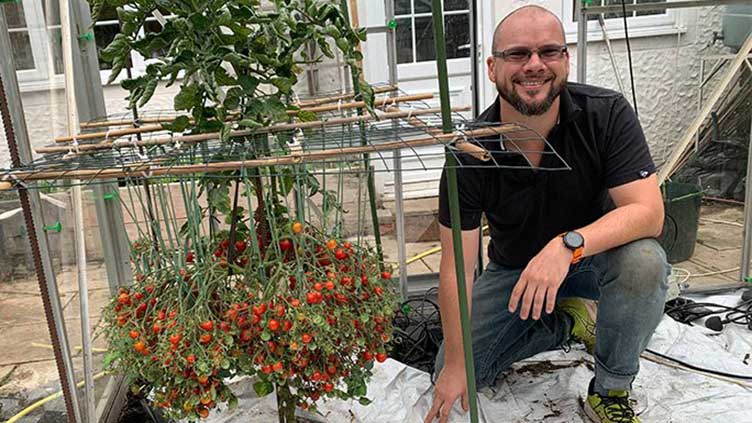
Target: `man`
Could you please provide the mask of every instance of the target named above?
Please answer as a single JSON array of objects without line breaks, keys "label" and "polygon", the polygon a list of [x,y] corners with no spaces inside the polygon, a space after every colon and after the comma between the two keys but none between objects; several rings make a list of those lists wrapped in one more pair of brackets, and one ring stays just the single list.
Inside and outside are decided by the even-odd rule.
[{"label": "man", "polygon": [[[663,250],[654,239],[662,230],[664,210],[653,164],[641,127],[627,101],[620,94],[605,89],[567,82],[570,65],[562,24],[554,14],[539,6],[527,6],[514,11],[499,24],[494,35],[493,56],[487,59],[489,80],[498,88],[499,99],[478,118],[486,122],[518,122],[540,133],[571,168],[567,171],[518,170],[471,166],[458,167],[463,253],[471,318],[475,372],[478,386],[489,385],[514,362],[575,340],[584,343],[595,359],[595,375],[588,388],[585,412],[594,422],[639,422],[627,397],[639,368],[639,358],[662,316],[669,270]],[[446,181],[443,177],[440,192],[440,233],[442,248],[439,295],[444,341],[437,358],[434,401],[425,422],[446,422],[453,404],[460,399],[463,409],[468,410],[466,382]],[[505,140],[483,141],[488,149],[517,152],[515,157],[539,169],[555,167],[558,159],[547,151],[544,141]],[[473,284],[482,212],[486,215],[490,229],[489,266]],[[583,301],[572,297],[599,299],[596,322]]]}]

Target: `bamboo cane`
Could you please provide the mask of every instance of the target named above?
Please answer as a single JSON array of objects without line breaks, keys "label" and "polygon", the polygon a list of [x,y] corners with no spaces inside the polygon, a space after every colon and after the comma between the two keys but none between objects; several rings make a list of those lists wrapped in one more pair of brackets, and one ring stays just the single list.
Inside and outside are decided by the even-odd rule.
[{"label": "bamboo cane", "polygon": [[[491,157],[490,153],[482,147],[461,139],[456,141],[454,146],[458,150],[464,153],[469,154],[481,161],[489,161]],[[432,135],[441,134],[443,131],[439,128],[433,128],[424,121],[418,118],[413,113],[411,116],[408,112],[407,121],[410,125],[420,129],[424,129],[427,133]],[[399,111],[399,108],[394,107],[387,110],[391,111]],[[467,107],[467,111],[472,108]]]},{"label": "bamboo cane", "polygon": [[333,158],[339,158],[361,154],[382,152],[405,148],[413,148],[432,145],[444,145],[449,144],[463,137],[474,138],[482,138],[506,133],[519,131],[521,127],[515,124],[503,124],[499,126],[485,128],[458,133],[448,133],[406,141],[398,140],[376,145],[357,146],[298,154],[294,154],[258,159],[189,165],[163,166],[154,166],[154,161],[137,163],[125,168],[89,169],[74,170],[18,171],[10,172],[3,176],[2,181],[9,182],[17,180],[23,182],[41,180],[66,179],[105,179],[123,177],[150,177],[184,175],[197,173],[230,171],[245,168],[251,168],[280,165],[289,165],[320,161]]},{"label": "bamboo cane", "polygon": [[[68,135],[55,138],[55,142],[60,143],[68,143],[76,140],[80,141],[103,138],[106,139],[116,139],[123,136],[166,130],[160,125],[149,125],[144,127],[119,129],[108,131],[87,133],[79,134],[75,136]],[[337,110],[342,110],[362,107],[366,106],[364,102],[349,102],[338,105],[326,105],[304,108],[302,110],[314,113],[319,113]],[[433,94],[429,93],[397,97],[385,99],[379,99],[374,102],[374,107],[379,107],[393,103],[416,101],[433,98]],[[158,121],[164,123],[171,123],[176,117],[170,118],[155,118],[150,121]],[[297,115],[298,111],[288,111],[288,115],[293,116]],[[238,115],[234,113],[228,121],[237,119]],[[139,120],[143,123],[145,120]]]},{"label": "bamboo cane", "polygon": [[[219,133],[208,133],[206,134],[179,136],[168,136],[156,139],[132,142],[128,141],[104,141],[100,143],[78,145],[77,152],[83,152],[107,150],[115,148],[177,144],[191,144],[219,138]],[[317,121],[279,124],[257,129],[231,131],[230,137],[248,136],[247,135],[279,132],[297,129],[304,129],[319,128],[354,123],[361,121],[365,122],[377,119],[371,115],[355,116],[344,118],[336,118],[323,121]],[[414,116],[440,113],[440,108],[430,108],[411,111],[386,113],[378,116],[378,119],[391,119],[407,117],[411,114]],[[62,153],[71,151],[71,146],[62,146],[60,147],[41,147],[34,150],[39,154]],[[470,107],[456,107],[452,111],[460,112],[470,110]]]},{"label": "bamboo cane", "polygon": [[[351,99],[356,96],[353,92],[348,94],[344,94],[301,101],[293,105],[303,108],[312,107],[335,102]],[[101,121],[92,121],[83,123],[80,125],[82,129],[89,129],[106,127],[111,126],[124,126],[134,124],[133,120],[103,120]],[[169,123],[178,116],[168,116],[170,117],[150,118],[142,118],[137,121],[142,124],[159,123]],[[374,94],[380,94],[397,90],[399,86],[393,85],[373,87]]]}]

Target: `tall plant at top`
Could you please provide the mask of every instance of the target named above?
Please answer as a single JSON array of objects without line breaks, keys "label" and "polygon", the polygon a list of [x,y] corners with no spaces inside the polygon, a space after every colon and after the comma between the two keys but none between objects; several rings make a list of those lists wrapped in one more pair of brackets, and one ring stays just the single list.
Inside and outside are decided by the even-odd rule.
[{"label": "tall plant at top", "polygon": [[[223,380],[232,375],[256,375],[255,389],[260,395],[276,391],[282,422],[294,422],[294,407],[314,407],[319,397],[353,398],[367,404],[365,382],[375,361],[386,360],[385,345],[390,340],[396,299],[390,274],[374,251],[341,239],[338,233],[305,221],[301,200],[293,210],[284,204],[293,187],[298,195],[323,195],[324,209],[343,211],[340,198],[320,187],[302,164],[285,169],[265,167],[209,174],[178,181],[187,220],[178,229],[167,180],[150,179],[151,191],[128,187],[138,199],[129,205],[150,219],[132,248],[132,264],[136,276],[134,286],[122,290],[104,310],[110,351],[106,361],[133,381],[141,382],[157,404],[172,417],[194,419],[207,416],[217,404],[236,401]],[[260,133],[234,137],[231,130],[265,127],[289,119],[310,120],[316,117],[291,102],[301,64],[322,59],[306,55],[305,43],[314,42],[324,56],[333,57],[332,46],[336,46],[359,79],[357,44],[365,38],[365,31],[355,31],[337,7],[328,2],[313,0],[278,0],[266,3],[259,0],[99,0],[93,6],[95,14],[104,6],[116,6],[122,29],[103,53],[113,65],[112,80],[118,76],[133,50],[150,60],[143,75],[122,81],[132,107],[146,105],[161,81],[181,84],[173,106],[181,115],[164,127],[175,132],[216,133],[221,145],[208,151],[198,146],[183,147],[189,160],[220,161],[229,158],[258,158],[274,152],[290,153],[290,133],[274,136]],[[142,32],[146,18],[153,16],[165,23],[159,33]],[[369,85],[358,82],[360,92],[367,105],[374,100]]]},{"label": "tall plant at top", "polygon": [[[235,0],[93,0],[94,15],[105,5],[116,7],[122,30],[104,51],[103,58],[113,64],[111,83],[126,65],[131,50],[154,60],[146,67],[145,75],[122,82],[123,87],[130,92],[130,104],[142,106],[148,102],[160,81],[167,81],[168,86],[182,78],[181,90],[174,100],[174,110],[187,112],[196,122],[191,124],[187,116],[177,119],[170,129],[181,131],[189,127],[198,132],[222,132],[222,140],[227,142],[231,126],[255,128],[288,119],[289,101],[284,100],[291,95],[302,63],[318,62],[322,57],[309,57],[303,46],[314,41],[324,56],[333,58],[332,43],[341,51],[347,64],[360,74],[357,62],[363,58],[356,46],[365,39],[365,29],[357,31],[351,28],[348,20],[334,4],[317,0]],[[140,34],[148,17],[170,15],[169,19],[159,18],[165,23],[161,32]],[[367,102],[372,96],[372,89],[362,82],[359,87]],[[226,123],[225,119],[236,111],[242,118],[233,123]]]}]

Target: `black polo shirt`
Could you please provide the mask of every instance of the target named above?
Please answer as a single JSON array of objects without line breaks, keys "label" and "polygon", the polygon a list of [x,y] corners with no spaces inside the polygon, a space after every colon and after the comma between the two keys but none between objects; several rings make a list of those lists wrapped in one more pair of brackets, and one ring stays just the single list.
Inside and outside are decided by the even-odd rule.
[{"label": "black polo shirt", "polygon": [[[614,91],[587,85],[569,83],[561,93],[559,123],[550,131],[547,141],[572,170],[546,170],[561,167],[561,162],[554,154],[544,154],[538,169],[514,169],[500,168],[491,162],[481,162],[469,156],[460,156],[463,166],[457,168],[462,230],[470,230],[480,227],[482,213],[486,215],[491,237],[488,254],[491,261],[504,266],[523,267],[554,237],[566,231],[580,228],[594,222],[610,209],[609,189],[649,176],[656,171],[641,127],[631,107],[622,95]],[[501,153],[501,144],[498,138],[480,141],[502,164],[522,165],[526,163],[521,154]],[[440,183],[439,206],[439,221],[443,225],[451,228],[445,168]],[[499,120],[500,104],[498,96],[495,103],[479,116],[478,121],[491,123]]]}]

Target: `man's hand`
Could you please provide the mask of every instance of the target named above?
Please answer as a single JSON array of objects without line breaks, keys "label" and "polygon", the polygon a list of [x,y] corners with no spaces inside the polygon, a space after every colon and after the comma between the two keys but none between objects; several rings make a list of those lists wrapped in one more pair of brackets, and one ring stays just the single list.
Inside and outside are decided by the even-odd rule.
[{"label": "man's hand", "polygon": [[528,318],[532,306],[532,319],[539,320],[545,301],[546,313],[552,313],[555,305],[557,292],[568,272],[572,257],[572,253],[563,243],[560,237],[556,237],[547,244],[528,264],[522,273],[512,292],[509,303],[509,313],[515,313],[521,298],[520,318],[524,320]]},{"label": "man's hand", "polygon": [[466,376],[464,366],[452,366],[446,365],[442,369],[435,385],[434,398],[432,406],[423,423],[432,423],[437,417],[440,423],[447,423],[449,415],[456,400],[460,397],[463,410],[468,411],[469,407]]}]

